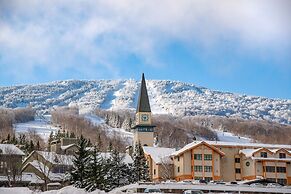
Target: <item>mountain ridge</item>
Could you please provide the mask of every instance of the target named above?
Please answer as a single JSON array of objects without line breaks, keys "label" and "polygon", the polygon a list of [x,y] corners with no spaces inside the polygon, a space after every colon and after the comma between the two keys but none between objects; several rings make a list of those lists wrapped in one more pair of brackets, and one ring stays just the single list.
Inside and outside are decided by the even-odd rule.
[{"label": "mountain ridge", "polygon": [[[150,101],[153,113],[160,114],[170,114],[182,116],[185,115],[212,115],[230,117],[236,117],[246,119],[258,119],[277,122],[284,124],[291,124],[291,100],[287,99],[282,99],[270,98],[213,90],[190,83],[186,83],[178,81],[162,80],[147,80],[147,84]],[[30,105],[40,111],[46,111],[56,106],[78,106],[84,112],[92,111],[96,108],[109,109],[127,109],[134,110],[136,107],[138,91],[141,82],[130,79],[126,80],[118,79],[120,80],[69,80],[57,81],[39,84],[28,84],[13,86],[8,86],[0,87],[0,107],[13,108],[26,106]]]}]

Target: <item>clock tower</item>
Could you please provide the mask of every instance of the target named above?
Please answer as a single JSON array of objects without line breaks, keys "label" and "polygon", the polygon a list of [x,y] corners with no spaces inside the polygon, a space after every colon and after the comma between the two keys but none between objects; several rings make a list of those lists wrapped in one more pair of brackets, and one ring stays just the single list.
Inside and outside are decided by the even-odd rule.
[{"label": "clock tower", "polygon": [[153,146],[154,138],[154,125],[152,125],[152,118],[148,95],[146,85],[144,74],[142,74],[141,86],[140,89],[137,107],[135,121],[135,126],[133,127],[134,131],[134,141],[133,139],[134,146],[140,142],[142,146]]}]

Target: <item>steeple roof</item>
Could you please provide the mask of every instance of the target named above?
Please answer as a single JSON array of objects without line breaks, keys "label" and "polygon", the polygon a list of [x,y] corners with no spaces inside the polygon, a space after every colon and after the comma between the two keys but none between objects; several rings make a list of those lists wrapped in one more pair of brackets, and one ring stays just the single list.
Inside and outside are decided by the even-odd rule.
[{"label": "steeple roof", "polygon": [[142,78],[140,90],[138,102],[137,109],[136,111],[139,112],[151,112],[149,101],[146,85],[144,74],[143,72],[142,77]]}]

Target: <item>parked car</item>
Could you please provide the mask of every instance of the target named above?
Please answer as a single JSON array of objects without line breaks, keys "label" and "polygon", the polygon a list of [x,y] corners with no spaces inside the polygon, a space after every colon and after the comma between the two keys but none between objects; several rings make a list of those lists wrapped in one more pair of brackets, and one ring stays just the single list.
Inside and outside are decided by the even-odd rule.
[{"label": "parked car", "polygon": [[203,192],[199,190],[187,190],[182,193],[184,194],[203,194]]},{"label": "parked car", "polygon": [[264,185],[260,183],[253,183],[249,185],[252,187],[263,187]]},{"label": "parked car", "polygon": [[199,182],[201,184],[207,184],[207,181],[202,179],[200,179]]},{"label": "parked car", "polygon": [[276,187],[281,187],[283,186],[277,183],[269,183],[268,182],[267,187],[273,187],[271,188]]},{"label": "parked car", "polygon": [[176,183],[178,181],[174,180],[168,180],[160,182],[163,184],[172,183]]},{"label": "parked car", "polygon": [[180,181],[177,183],[188,184],[192,184],[193,180],[191,179],[187,179],[185,180]]},{"label": "parked car", "polygon": [[146,188],[144,191],[144,193],[162,193],[160,189],[154,189]]}]

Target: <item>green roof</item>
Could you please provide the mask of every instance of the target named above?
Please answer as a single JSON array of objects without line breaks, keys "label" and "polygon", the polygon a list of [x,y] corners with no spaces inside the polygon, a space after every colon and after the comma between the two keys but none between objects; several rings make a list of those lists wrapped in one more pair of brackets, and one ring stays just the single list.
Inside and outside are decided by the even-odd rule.
[{"label": "green roof", "polygon": [[139,112],[151,112],[151,111],[148,95],[146,85],[144,74],[143,72],[142,77],[142,78],[140,90],[138,102],[137,109],[136,111]]}]

